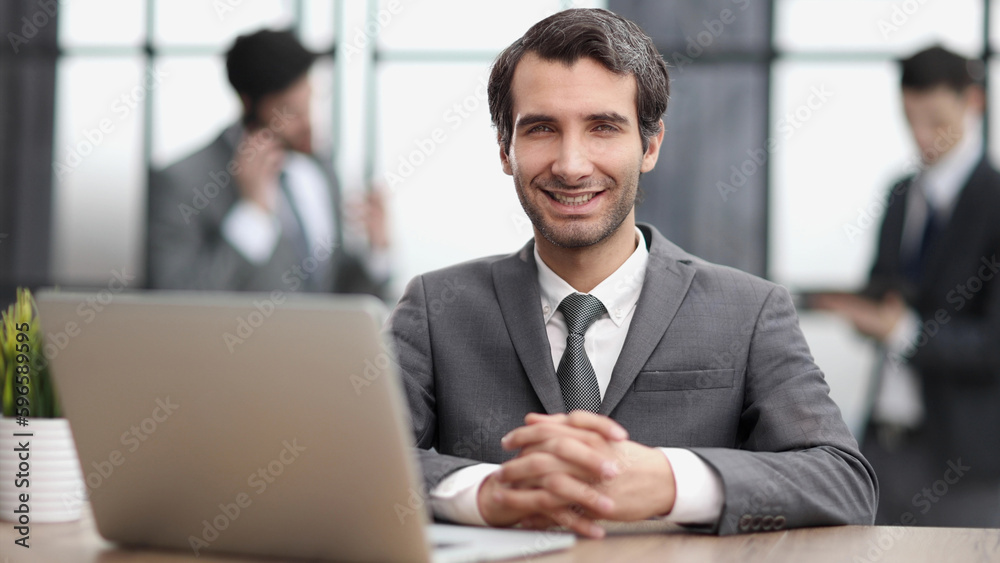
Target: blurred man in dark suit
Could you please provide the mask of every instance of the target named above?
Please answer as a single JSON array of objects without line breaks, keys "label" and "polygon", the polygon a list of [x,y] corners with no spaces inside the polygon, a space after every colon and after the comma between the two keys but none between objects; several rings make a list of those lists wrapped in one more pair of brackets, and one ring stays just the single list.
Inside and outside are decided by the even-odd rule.
[{"label": "blurred man in dark suit", "polygon": [[984,95],[970,73],[970,61],[936,46],[901,61],[903,107],[922,160],[919,171],[891,188],[868,287],[862,296],[828,295],[818,304],[849,319],[860,332],[875,339],[886,351],[873,385],[871,414],[861,449],[875,469],[882,485],[877,524],[988,527],[1000,527],[1000,204],[1000,176],[984,154],[981,131]]},{"label": "blurred man in dark suit", "polygon": [[238,38],[226,58],[228,79],[239,96],[245,112],[242,121],[229,127],[210,145],[150,177],[148,275],[149,286],[158,289],[345,292],[383,293],[388,278],[386,221],[381,198],[371,196],[364,211],[371,253],[361,258],[344,251],[344,225],[340,195],[335,179],[313,155],[310,111],[311,89],[307,74],[317,55],[305,49],[290,32],[264,30]]}]

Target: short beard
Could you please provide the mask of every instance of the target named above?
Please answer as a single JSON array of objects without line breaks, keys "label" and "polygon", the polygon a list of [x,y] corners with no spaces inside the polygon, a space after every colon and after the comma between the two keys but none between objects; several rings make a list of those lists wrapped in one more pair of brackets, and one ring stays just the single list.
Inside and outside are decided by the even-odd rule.
[{"label": "short beard", "polygon": [[[523,208],[536,230],[551,244],[560,248],[581,248],[596,245],[607,239],[619,229],[635,205],[639,177],[637,173],[624,178],[624,187],[616,185],[610,177],[603,183],[594,183],[581,188],[602,187],[606,192],[605,197],[609,197],[623,188],[632,192],[617,201],[609,214],[600,218],[600,224],[594,229],[587,229],[583,224],[576,228],[575,224],[565,229],[556,229],[545,223],[543,212],[529,203],[519,176],[515,172],[514,179],[517,194]],[[531,184],[531,190],[560,189],[566,191],[573,191],[567,186],[554,178]]]}]

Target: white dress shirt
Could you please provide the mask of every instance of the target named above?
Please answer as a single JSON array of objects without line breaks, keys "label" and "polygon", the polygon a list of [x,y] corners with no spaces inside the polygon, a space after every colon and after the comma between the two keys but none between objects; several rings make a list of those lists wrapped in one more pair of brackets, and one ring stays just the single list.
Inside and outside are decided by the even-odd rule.
[{"label": "white dress shirt", "polygon": [[[275,199],[270,207],[274,212],[269,213],[257,205],[243,199],[234,204],[222,221],[221,232],[226,241],[250,262],[257,265],[263,265],[269,261],[276,247],[282,231],[278,214],[279,210],[291,213],[293,207],[300,219],[310,253],[316,248],[332,246],[336,226],[328,180],[318,163],[306,155],[292,151],[286,151],[282,170],[292,201],[288,200],[278,184],[279,178],[274,179],[275,185],[268,191]],[[234,124],[224,131],[223,137],[233,148],[235,154],[243,141],[244,129],[240,124]]]},{"label": "white dress shirt", "polygon": [[[907,202],[901,251],[904,256],[917,252],[922,241],[924,228],[929,210],[933,210],[940,224],[947,224],[960,193],[983,155],[980,120],[970,116],[966,119],[964,135],[960,141],[933,165],[923,170],[914,178]],[[872,419],[880,423],[916,428],[923,420],[924,410],[920,380],[909,365],[899,360],[910,357],[915,349],[915,343],[921,331],[921,322],[915,311],[908,310],[885,341],[887,358],[883,363],[880,386],[875,398]]]},{"label": "white dress shirt", "polygon": [[[642,232],[636,227],[637,249],[619,268],[589,293],[603,303],[607,312],[596,320],[585,333],[585,351],[593,366],[599,384],[602,400],[610,382],[612,371],[624,344],[642,287],[648,260],[648,252]],[[664,520],[682,524],[708,524],[716,522],[721,514],[724,497],[721,479],[711,467],[691,451],[680,448],[661,448],[672,468],[676,491],[674,507]],[[436,516],[458,523],[486,525],[478,509],[477,493],[484,480],[500,466],[484,463],[460,469],[447,476],[430,492],[431,506]],[[565,349],[568,332],[562,313],[557,310],[563,299],[576,290],[549,268],[540,257],[536,247],[534,256],[538,270],[542,312],[551,349],[553,365],[557,368]]]},{"label": "white dress shirt", "polygon": [[[275,199],[270,207],[274,211],[270,213],[255,204],[243,199],[237,200],[222,221],[221,232],[224,239],[251,263],[259,266],[267,263],[273,254],[282,232],[279,213],[293,213],[301,222],[310,255],[318,248],[330,248],[336,243],[335,236],[338,218],[334,216],[328,177],[317,162],[307,155],[293,151],[286,151],[282,170],[291,200],[285,194],[278,184],[268,191]],[[383,281],[389,278],[392,268],[392,261],[386,249],[377,248],[362,253],[362,259],[370,276],[376,281]],[[222,134],[236,152],[242,140],[244,128],[236,123]],[[345,245],[352,241],[344,240]]]}]

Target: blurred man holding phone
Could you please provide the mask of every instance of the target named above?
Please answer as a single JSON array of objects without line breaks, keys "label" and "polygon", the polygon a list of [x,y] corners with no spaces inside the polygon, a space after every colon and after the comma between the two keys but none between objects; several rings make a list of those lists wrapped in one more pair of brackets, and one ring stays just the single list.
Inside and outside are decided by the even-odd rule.
[{"label": "blurred man holding phone", "polygon": [[150,183],[148,270],[149,286],[158,289],[342,292],[383,294],[388,278],[387,252],[388,240],[384,205],[377,193],[372,193],[361,210],[370,249],[363,257],[345,251],[343,206],[334,177],[312,154],[311,89],[308,72],[317,56],[303,47],[291,32],[263,30],[237,38],[226,58],[227,75],[243,106],[243,119],[225,130],[214,142],[177,163],[152,175]]}]

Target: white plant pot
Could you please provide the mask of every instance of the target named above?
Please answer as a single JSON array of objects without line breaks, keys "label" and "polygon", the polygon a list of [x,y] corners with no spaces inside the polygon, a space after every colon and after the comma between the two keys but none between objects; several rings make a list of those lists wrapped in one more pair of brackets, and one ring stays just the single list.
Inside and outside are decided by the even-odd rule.
[{"label": "white plant pot", "polygon": [[[29,523],[65,522],[79,519],[86,491],[72,434],[67,420],[62,418],[54,419],[29,418],[26,426],[18,425],[15,419],[2,417],[0,423],[0,519],[22,524],[26,513]],[[22,502],[22,495],[27,495],[27,502]],[[22,446],[27,446],[28,451],[24,453]],[[26,474],[18,478],[17,473]]]}]

